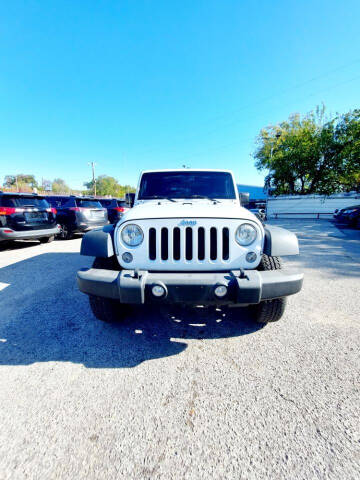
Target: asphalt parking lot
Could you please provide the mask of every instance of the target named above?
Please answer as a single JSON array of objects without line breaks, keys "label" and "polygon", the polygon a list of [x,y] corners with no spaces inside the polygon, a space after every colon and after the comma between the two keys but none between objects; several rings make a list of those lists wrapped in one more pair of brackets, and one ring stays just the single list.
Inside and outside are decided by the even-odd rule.
[{"label": "asphalt parking lot", "polygon": [[0,479],[104,479],[191,479],[360,479],[359,383],[360,307],[360,231],[339,228],[324,220],[274,221],[296,232],[300,239],[301,256],[286,263],[301,267],[306,272],[302,293],[289,299],[286,315],[280,322],[262,328],[252,325],[247,316],[225,311],[137,309],[124,324],[115,326],[103,324],[92,317],[86,297],[76,290],[75,270],[91,264],[91,259],[79,256],[80,239],[39,245],[35,242],[21,242],[15,248],[0,251]]}]

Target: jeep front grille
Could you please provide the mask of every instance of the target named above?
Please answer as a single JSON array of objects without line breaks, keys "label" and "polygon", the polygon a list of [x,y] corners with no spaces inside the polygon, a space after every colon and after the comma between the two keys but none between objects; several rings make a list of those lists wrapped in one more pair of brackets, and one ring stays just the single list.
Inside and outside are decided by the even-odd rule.
[{"label": "jeep front grille", "polygon": [[228,261],[230,249],[229,244],[229,227],[220,228],[212,227],[208,228],[202,227],[188,227],[181,229],[178,227],[171,228],[163,227],[158,229],[151,227],[148,233],[148,243],[149,249],[148,254],[150,260],[163,260],[161,261],[173,260],[178,261],[183,260],[190,261],[195,260],[204,261],[209,260],[214,261],[219,260]]}]

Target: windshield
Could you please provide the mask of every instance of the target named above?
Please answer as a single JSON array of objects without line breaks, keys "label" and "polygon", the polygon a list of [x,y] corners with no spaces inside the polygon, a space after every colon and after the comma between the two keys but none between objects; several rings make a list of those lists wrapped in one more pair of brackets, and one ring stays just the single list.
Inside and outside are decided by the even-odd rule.
[{"label": "windshield", "polygon": [[87,208],[97,208],[101,209],[102,207],[102,206],[99,201],[93,200],[82,200],[78,199],[77,198],[76,203],[78,207]]},{"label": "windshield", "polygon": [[3,206],[12,207],[22,208],[27,207],[32,208],[36,208],[40,209],[41,208],[46,209],[50,207],[49,203],[43,198],[39,197],[32,196],[28,197],[22,196],[15,196],[13,197],[4,195],[2,198],[2,202]]},{"label": "windshield", "polygon": [[236,197],[232,177],[230,173],[224,172],[204,172],[200,171],[196,172],[174,172],[156,172],[146,173],[142,175],[138,199],[179,198],[200,198],[223,199],[235,199]]}]

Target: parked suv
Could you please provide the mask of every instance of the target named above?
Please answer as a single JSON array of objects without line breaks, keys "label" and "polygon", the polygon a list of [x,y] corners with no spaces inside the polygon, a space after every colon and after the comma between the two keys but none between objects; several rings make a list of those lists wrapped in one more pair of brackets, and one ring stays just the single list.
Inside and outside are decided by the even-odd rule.
[{"label": "parked suv", "polygon": [[129,206],[125,200],[117,199],[99,199],[99,201],[103,207],[107,209],[109,222],[113,224],[120,220],[124,214],[126,212],[129,210]]},{"label": "parked suv", "polygon": [[116,226],[110,225],[86,234],[82,240],[81,254],[95,257],[92,268],[78,271],[77,278],[79,289],[88,295],[91,309],[97,318],[104,321],[115,321],[126,315],[131,304],[171,304],[248,306],[255,321],[263,324],[279,320],[284,313],[287,296],[297,293],[302,287],[303,273],[282,268],[281,255],[298,255],[298,239],[295,234],[280,227],[265,225],[252,213],[240,205],[235,181],[231,172],[218,170],[183,170],[150,171],[142,173],[135,199],[135,206],[124,214]]},{"label": "parked suv", "polygon": [[67,196],[49,196],[48,199],[52,206],[57,209],[57,221],[60,225],[59,239],[71,239],[74,233],[84,233],[97,227],[101,227],[109,223],[108,219],[107,210],[103,208],[99,201],[91,197]]},{"label": "parked suv", "polygon": [[33,194],[10,193],[0,192],[0,241],[26,239],[37,239],[42,243],[47,243],[52,241],[55,235],[59,233],[59,228],[56,221],[56,209],[52,208],[44,197]]}]

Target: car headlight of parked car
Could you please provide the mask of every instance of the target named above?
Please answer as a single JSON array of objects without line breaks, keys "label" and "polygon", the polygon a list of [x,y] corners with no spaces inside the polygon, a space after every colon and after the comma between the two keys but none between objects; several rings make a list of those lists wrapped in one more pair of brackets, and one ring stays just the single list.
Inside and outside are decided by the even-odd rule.
[{"label": "car headlight of parked car", "polygon": [[257,232],[256,228],[252,225],[247,223],[244,223],[238,227],[235,234],[235,238],[238,244],[242,246],[247,246],[253,243],[257,237]]},{"label": "car headlight of parked car", "polygon": [[129,246],[138,246],[143,242],[144,236],[142,229],[137,225],[135,224],[128,224],[122,229],[121,234],[122,239],[125,244]]}]

